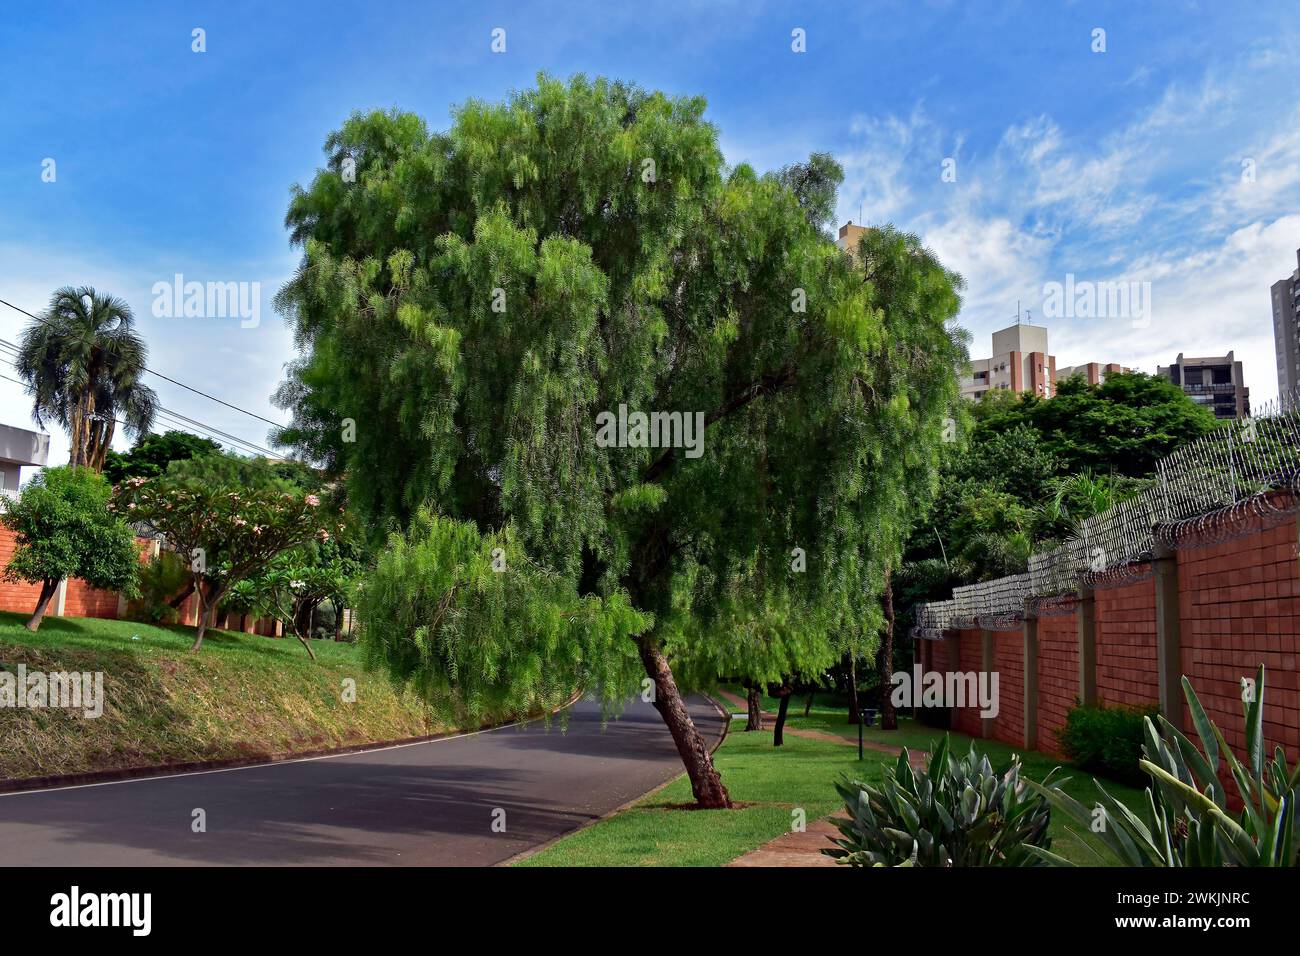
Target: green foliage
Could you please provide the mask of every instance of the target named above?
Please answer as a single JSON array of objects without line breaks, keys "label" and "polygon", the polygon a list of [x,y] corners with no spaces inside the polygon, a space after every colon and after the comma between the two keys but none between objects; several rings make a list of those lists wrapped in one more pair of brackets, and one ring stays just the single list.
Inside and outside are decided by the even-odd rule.
[{"label": "green foliage", "polygon": [[130,451],[123,453],[109,451],[105,461],[103,473],[111,483],[116,484],[130,477],[153,478],[164,473],[171,461],[184,460],[221,453],[221,447],[217,442],[183,431],[169,430],[163,433],[149,433],[140,437]]},{"label": "green foliage", "polygon": [[[946,324],[958,312],[960,282],[912,237],[888,228],[869,231],[851,260],[819,229],[842,173],[827,156],[771,176],[727,168],[700,98],[675,98],[606,80],[543,78],[505,103],[467,102],[447,133],[430,133],[419,118],[401,113],[354,115],[326,143],[327,167],[294,195],[286,221],[304,252],[299,272],[277,297],[305,352],[277,396],[294,421],[279,437],[347,482],[349,502],[375,537],[409,528],[422,508],[435,508],[406,544],[432,562],[451,559],[437,515],[515,550],[500,596],[522,603],[548,575],[543,604],[591,598],[608,611],[634,608],[655,631],[639,635],[702,682],[736,657],[730,642],[743,633],[747,672],[815,671],[849,646],[868,649],[880,620],[879,592],[916,507],[934,492],[944,421],[957,402],[955,366],[965,358],[959,335]],[[442,696],[454,684],[470,698],[501,696],[510,680],[532,687],[524,645],[510,658],[392,651],[382,655],[399,674]],[[676,449],[596,446],[596,416],[624,404],[632,410],[702,413],[707,423],[703,455],[691,459]],[[429,592],[430,581],[452,589],[464,569],[430,563],[419,601],[382,586],[361,601],[370,627],[398,640],[396,623],[438,631],[449,624],[436,608],[463,598]],[[602,641],[583,651],[577,621],[560,617],[584,666],[623,677],[631,647]],[[790,567],[795,547],[807,551],[806,570]],[[356,183],[339,176],[344,159],[356,164]],[[539,627],[536,639],[560,640],[562,633]],[[496,608],[471,602],[463,618]],[[613,655],[606,665],[590,659],[596,649]]]},{"label": "green foliage", "polygon": [[925,770],[913,770],[905,747],[893,768],[885,767],[881,786],[852,781],[836,783],[849,817],[832,820],[844,837],[833,841],[838,849],[822,851],[842,863],[855,866],[1036,866],[1043,862],[1029,848],[1049,849],[1050,807],[1044,798],[1030,793],[1021,778],[1018,756],[1002,775],[995,772],[987,756],[977,752],[973,743],[968,754],[960,759],[949,752],[949,740],[946,734]]},{"label": "green foliage", "polygon": [[1139,786],[1147,779],[1139,766],[1142,753],[1145,720],[1156,713],[1154,708],[1143,710],[1133,708],[1079,707],[1069,710],[1065,726],[1057,735],[1064,753],[1079,767],[1134,786]]},{"label": "green foliage", "polygon": [[152,624],[173,623],[179,612],[169,604],[169,600],[179,592],[190,579],[189,562],[171,551],[160,551],[158,555],[141,567],[139,572],[140,598],[129,608],[133,619]]},{"label": "green foliage", "polygon": [[579,686],[600,695],[611,707],[626,698],[640,666],[629,637],[651,626],[648,617],[632,608],[621,593],[607,598],[578,595],[567,578],[532,564],[512,531],[483,536],[470,523],[456,521],[422,510],[406,535],[393,534],[375,569],[359,589],[358,610],[363,623],[359,639],[368,663],[385,667],[399,686],[413,685],[436,713],[470,725],[486,716],[522,712],[537,706],[558,704]]},{"label": "green foliage", "polygon": [[283,476],[283,469],[261,462],[226,456],[208,457],[171,462],[166,473],[154,479],[129,478],[116,488],[111,508],[162,535],[171,548],[188,560],[195,585],[207,581],[206,607],[217,606],[233,584],[261,573],[279,555],[314,539],[324,543],[343,528],[341,510],[323,504],[320,494],[302,492],[300,487]]},{"label": "green foliage", "polygon": [[57,289],[41,319],[33,320],[22,332],[15,367],[33,399],[33,416],[38,424],[51,419],[70,433],[71,465],[102,469],[119,419],[124,421],[128,434],[142,435],[150,429],[157,407],[157,394],[142,381],[148,349],[134,327],[134,316],[125,301],[87,287]]},{"label": "green foliage", "polygon": [[344,519],[335,535],[311,541],[277,555],[266,565],[232,587],[224,602],[227,607],[242,613],[260,613],[278,617],[302,640],[314,636],[312,624],[318,610],[329,601],[331,624],[341,607],[345,606],[366,565],[366,556],[361,536],[356,526]]},{"label": "green foliage", "polygon": [[1062,474],[1090,471],[1140,478],[1152,474],[1160,458],[1218,426],[1212,411],[1192,401],[1179,387],[1165,378],[1136,372],[1110,374],[1100,385],[1090,385],[1078,377],[1058,383],[1056,394],[1049,399],[1027,393],[1015,401],[999,400],[974,410],[981,430],[997,433],[1026,424],[1041,436],[1047,451],[1060,462]]},{"label": "green foliage", "polygon": [[[1165,379],[1138,373],[1114,374],[1092,387],[1077,377],[1058,383],[1057,394],[1051,399],[992,390],[970,406],[971,425],[963,442],[951,445],[939,480],[944,491],[916,522],[906,546],[900,619],[907,619],[913,601],[948,597],[951,587],[1024,572],[1032,552],[1074,534],[1082,521],[1141,491],[1160,458],[1218,426],[1213,415]],[[945,574],[934,574],[933,562],[942,562]],[[911,572],[907,567],[924,563],[928,569]]]},{"label": "green foliage", "polygon": [[18,546],[5,570],[5,579],[50,585],[66,578],[78,578],[95,588],[119,591],[129,596],[136,594],[139,553],[131,527],[111,513],[109,506],[111,488],[104,478],[87,468],[60,467],[44,469],[23,488],[17,499],[11,499],[0,519],[17,537]]},{"label": "green foliage", "polygon": [[[1183,677],[1183,688],[1200,744],[1199,748],[1161,716],[1162,739],[1150,717],[1144,719],[1143,759],[1138,763],[1154,785],[1146,789],[1146,813],[1141,817],[1110,796],[1099,782],[1094,781],[1100,795],[1099,812],[1090,810],[1054,786],[1030,784],[1057,808],[1091,831],[1109,852],[1111,865],[1142,867],[1298,866],[1300,850],[1296,821],[1300,766],[1291,771],[1280,746],[1270,758],[1263,743],[1265,667],[1259,666],[1253,698],[1243,703],[1247,755],[1244,765],[1235,757],[1217,726],[1209,720],[1189,680]],[[1229,810],[1226,792],[1219,778],[1221,756],[1244,805],[1235,816]],[[1057,865],[1072,865],[1044,849],[1037,855]]]}]

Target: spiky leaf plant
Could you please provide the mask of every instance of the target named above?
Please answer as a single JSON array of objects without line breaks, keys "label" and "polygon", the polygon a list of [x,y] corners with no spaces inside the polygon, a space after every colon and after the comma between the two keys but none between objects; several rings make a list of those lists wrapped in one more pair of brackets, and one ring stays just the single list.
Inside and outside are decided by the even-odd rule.
[{"label": "spiky leaf plant", "polygon": [[[1142,767],[1154,784],[1147,788],[1144,818],[1133,813],[1094,780],[1100,795],[1098,806],[1090,810],[1054,786],[1029,784],[1055,807],[1090,830],[1110,854],[1098,859],[1110,865],[1156,867],[1297,866],[1296,799],[1300,768],[1290,769],[1280,746],[1269,759],[1262,739],[1265,667],[1259,666],[1254,691],[1243,703],[1247,748],[1244,765],[1230,750],[1221,731],[1209,720],[1190,682],[1184,676],[1181,683],[1201,745],[1199,749],[1163,717],[1158,717],[1163,738],[1150,718],[1145,718]],[[1234,815],[1218,774],[1222,757],[1244,805]],[[1042,848],[1032,852],[1056,865],[1074,865]]]},{"label": "spiky leaf plant", "polygon": [[1014,757],[1009,769],[998,775],[986,755],[977,752],[973,744],[965,757],[952,756],[946,734],[925,770],[913,770],[905,748],[894,767],[885,769],[883,782],[879,787],[853,780],[837,784],[849,817],[833,821],[844,837],[833,841],[837,848],[822,851],[844,864],[856,866],[1041,866],[1043,859],[1028,852],[1030,845],[1047,849],[1051,841],[1047,834],[1051,810],[1046,800],[1029,792],[1021,780],[1019,759]]}]

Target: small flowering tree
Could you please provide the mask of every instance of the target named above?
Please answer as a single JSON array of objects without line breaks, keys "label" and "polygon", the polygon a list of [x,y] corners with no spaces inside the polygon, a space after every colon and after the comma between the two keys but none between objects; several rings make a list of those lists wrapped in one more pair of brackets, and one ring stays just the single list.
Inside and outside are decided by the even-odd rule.
[{"label": "small flowering tree", "polygon": [[280,555],[311,540],[328,541],[341,527],[341,516],[322,508],[319,496],[273,485],[249,488],[236,483],[214,480],[204,481],[188,469],[171,468],[165,475],[153,479],[131,478],[117,487],[113,508],[126,519],[147,526],[165,538],[169,546],[189,561],[198,607],[197,633],[191,651],[200,651],[209,614],[236,583],[259,575]]},{"label": "small flowering tree", "polygon": [[237,585],[245,602],[290,624],[295,635],[314,660],[315,656],[309,641],[315,611],[327,600],[333,603],[337,616],[341,614],[349,592],[364,568],[363,552],[359,536],[352,528],[341,526],[339,532],[323,539],[319,536],[308,543],[278,555],[260,572]]}]

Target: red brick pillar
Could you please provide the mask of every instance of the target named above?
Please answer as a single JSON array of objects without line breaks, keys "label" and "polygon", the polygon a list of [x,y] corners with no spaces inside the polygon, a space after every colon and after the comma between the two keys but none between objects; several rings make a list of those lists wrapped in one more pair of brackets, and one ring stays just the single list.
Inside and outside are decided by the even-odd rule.
[{"label": "red brick pillar", "polygon": [[1159,712],[1179,731],[1183,731],[1183,696],[1181,686],[1181,630],[1177,551],[1158,544],[1153,564],[1154,572],[1158,691]]},{"label": "red brick pillar", "polygon": [[1077,611],[1079,680],[1078,685],[1079,702],[1084,706],[1095,706],[1097,702],[1096,671],[1096,637],[1095,622],[1096,604],[1092,588],[1081,585]]},{"label": "red brick pillar", "polygon": [[1036,749],[1038,742],[1038,621],[1036,612],[1026,610],[1023,625],[1023,736],[1025,749]]}]

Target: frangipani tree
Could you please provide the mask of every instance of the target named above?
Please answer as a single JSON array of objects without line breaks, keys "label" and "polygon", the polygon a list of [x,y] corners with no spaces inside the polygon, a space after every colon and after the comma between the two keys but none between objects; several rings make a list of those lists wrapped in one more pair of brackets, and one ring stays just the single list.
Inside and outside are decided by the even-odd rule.
[{"label": "frangipani tree", "polygon": [[542,79],[503,104],[466,103],[446,134],[431,134],[417,117],[401,113],[355,115],[327,143],[328,166],[294,196],[286,221],[304,252],[300,271],[278,296],[305,353],[278,395],[295,422],[279,436],[347,480],[349,500],[371,528],[389,532],[388,549],[360,601],[362,636],[374,660],[455,708],[535,702],[539,673],[598,689],[613,702],[646,680],[704,806],[727,806],[730,800],[683,702],[673,661],[694,684],[734,657],[729,622],[754,622],[754,653],[765,653],[761,631],[784,613],[813,659],[829,659],[856,615],[876,614],[884,569],[894,560],[911,501],[927,495],[963,349],[945,324],[958,310],[957,281],[911,238],[887,229],[871,232],[851,259],[818,227],[839,169],[819,159],[806,177],[760,176],[747,165],[727,169],[700,98],[672,98],[616,82]]},{"label": "frangipani tree", "polygon": [[234,472],[208,459],[173,462],[164,475],[151,479],[133,477],[117,486],[111,507],[124,518],[144,525],[164,538],[168,546],[189,562],[198,607],[196,635],[191,651],[197,652],[202,646],[210,610],[217,607],[233,585],[262,573],[276,557],[313,540],[327,541],[343,527],[341,513],[322,506],[322,497],[279,482],[249,485],[221,478]]}]

